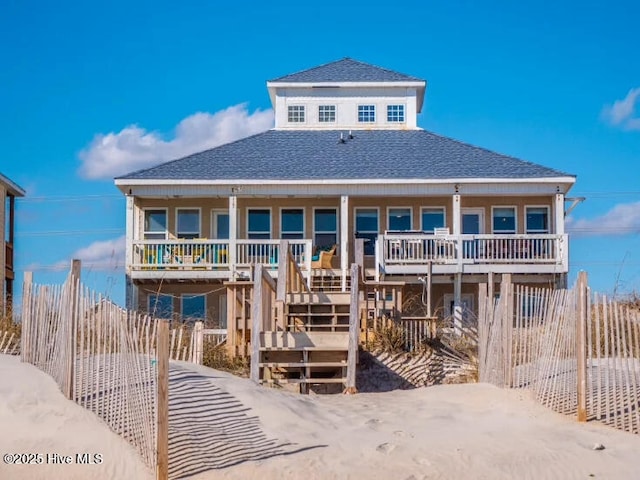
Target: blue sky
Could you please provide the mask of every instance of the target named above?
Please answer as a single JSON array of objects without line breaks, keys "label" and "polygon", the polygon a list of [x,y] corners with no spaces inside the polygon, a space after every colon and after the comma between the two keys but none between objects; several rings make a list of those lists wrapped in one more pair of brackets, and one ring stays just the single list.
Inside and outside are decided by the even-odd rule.
[{"label": "blue sky", "polygon": [[27,190],[28,197],[17,202],[17,265],[20,282],[24,269],[32,270],[38,283],[60,282],[72,257],[84,259],[83,280],[94,288],[122,303],[124,296],[123,248],[124,200],[113,184],[112,176],[269,128],[273,119],[265,81],[346,56],[426,79],[427,95],[419,126],[437,133],[577,175],[577,182],[570,195],[588,198],[572,212],[571,280],[581,268],[589,272],[591,287],[605,293],[640,291],[640,63],[637,59],[639,7],[637,2],[524,2],[416,1],[375,3],[371,1],[280,2],[144,1],[89,2],[4,0],[0,6],[0,171]]}]

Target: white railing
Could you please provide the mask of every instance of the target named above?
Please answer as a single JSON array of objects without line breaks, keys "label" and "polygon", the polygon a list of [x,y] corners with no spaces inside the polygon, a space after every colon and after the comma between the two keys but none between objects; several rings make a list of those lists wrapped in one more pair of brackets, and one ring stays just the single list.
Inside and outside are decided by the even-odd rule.
[{"label": "white railing", "polygon": [[412,234],[385,234],[379,236],[379,253],[382,266],[397,265],[421,265],[430,262],[437,264],[522,264],[564,264],[565,251],[562,246],[567,236],[551,234],[453,235]]},{"label": "white railing", "polygon": [[[185,269],[232,269],[232,267],[248,267],[253,264],[261,264],[276,268],[278,264],[280,240],[276,239],[255,240],[251,239],[225,240],[187,239],[183,240],[133,240],[133,256],[132,269],[137,270],[170,269],[174,268]],[[312,254],[312,240],[288,240],[293,257],[303,270],[309,271]],[[235,252],[235,262],[232,266],[231,252]]]},{"label": "white railing", "polygon": [[171,241],[161,240],[141,240],[133,241],[133,258],[132,269],[187,268],[204,268],[229,267],[229,240],[213,240],[195,239],[193,240],[175,240]]}]

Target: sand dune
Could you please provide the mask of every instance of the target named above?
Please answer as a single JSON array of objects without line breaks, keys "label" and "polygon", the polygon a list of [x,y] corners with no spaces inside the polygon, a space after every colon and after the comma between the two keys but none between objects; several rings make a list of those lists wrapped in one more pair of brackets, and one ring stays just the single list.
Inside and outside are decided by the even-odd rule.
[{"label": "sand dune", "polygon": [[[411,479],[635,479],[640,473],[640,437],[596,424],[578,424],[572,419],[554,413],[535,403],[524,391],[503,390],[487,385],[450,385],[411,390],[351,395],[304,396],[255,386],[247,380],[199,366],[177,362],[172,364],[171,426],[173,474],[193,474],[194,479]],[[103,465],[48,465],[20,466],[0,464],[0,479],[153,478],[132,449],[91,414],[63,398],[51,378],[14,358],[0,355],[0,451],[4,452],[104,452]],[[594,444],[604,444],[605,450],[593,450]]]}]

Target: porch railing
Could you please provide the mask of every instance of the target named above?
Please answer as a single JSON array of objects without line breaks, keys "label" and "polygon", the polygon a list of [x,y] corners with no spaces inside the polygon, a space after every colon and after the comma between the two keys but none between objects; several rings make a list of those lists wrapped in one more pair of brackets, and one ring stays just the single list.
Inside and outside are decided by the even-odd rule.
[{"label": "porch railing", "polygon": [[466,264],[563,264],[566,259],[566,235],[546,234],[517,234],[453,235],[413,234],[385,234],[379,236],[377,249],[381,266],[420,265],[428,262],[447,265]]},{"label": "porch railing", "polygon": [[[133,259],[131,267],[135,270],[172,269],[230,269],[234,267],[248,267],[253,264],[261,264],[268,266],[277,267],[280,244],[280,240],[276,239],[261,240],[239,239],[234,241],[226,240],[184,239],[186,240],[133,240]],[[289,245],[294,259],[303,270],[310,271],[310,265],[312,254],[312,240],[289,240]],[[232,257],[231,253],[235,253],[235,262]]]}]

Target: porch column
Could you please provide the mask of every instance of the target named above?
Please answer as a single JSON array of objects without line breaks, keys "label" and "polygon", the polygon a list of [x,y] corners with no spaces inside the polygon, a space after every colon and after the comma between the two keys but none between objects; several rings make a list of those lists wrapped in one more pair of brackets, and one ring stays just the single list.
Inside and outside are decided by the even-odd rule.
[{"label": "porch column", "polygon": [[454,194],[452,198],[452,224],[453,230],[452,234],[455,235],[455,251],[457,263],[457,271],[462,272],[462,241],[460,236],[462,232],[461,223],[461,196],[458,194]]},{"label": "porch column", "polygon": [[564,194],[556,194],[554,201],[554,213],[555,229],[555,233],[562,236],[565,232],[564,204],[565,203]]},{"label": "porch column", "polygon": [[349,198],[346,194],[341,196],[340,211],[340,242],[341,286],[341,292],[347,292],[347,284],[348,256],[349,249],[348,248],[348,210]]},{"label": "porch column", "polygon": [[134,304],[134,286],[131,280],[131,266],[133,262],[133,241],[135,233],[134,228],[134,213],[135,209],[134,202],[134,197],[131,195],[126,195],[126,208],[125,231],[125,269],[126,281],[125,304],[129,310],[137,310],[138,308],[137,304]]},{"label": "porch column", "polygon": [[230,276],[231,280],[235,280],[235,273],[237,249],[236,243],[237,237],[237,196],[231,195],[229,198],[229,253],[229,262]]}]

